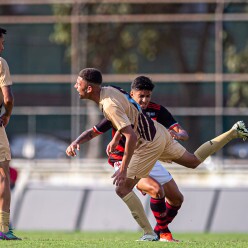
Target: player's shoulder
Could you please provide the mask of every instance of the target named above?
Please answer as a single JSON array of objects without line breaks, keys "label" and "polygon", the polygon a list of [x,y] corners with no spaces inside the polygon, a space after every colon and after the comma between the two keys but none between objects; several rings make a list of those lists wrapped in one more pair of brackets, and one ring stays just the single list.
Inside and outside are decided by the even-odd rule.
[{"label": "player's shoulder", "polygon": [[164,106],[161,105],[153,102],[149,102],[148,106],[147,107],[147,108],[155,110],[159,110],[162,109],[160,108]]},{"label": "player's shoulder", "polygon": [[121,94],[121,89],[120,89],[117,87],[112,86],[110,85],[106,85],[108,86],[104,86],[101,88],[101,92],[103,96],[111,98],[115,96],[117,93],[117,95]]},{"label": "player's shoulder", "polygon": [[112,86],[104,86],[105,87],[102,87],[101,97],[100,97],[102,102],[103,101],[107,104],[112,102],[116,104],[122,103],[120,104],[125,104],[125,103],[127,100],[127,93],[123,90],[120,88]]},{"label": "player's shoulder", "polygon": [[102,92],[101,92],[99,104],[100,108],[104,111],[108,111],[107,110],[112,108],[113,106],[114,104],[114,106],[118,105],[117,101],[115,100],[120,98],[116,97],[116,93],[111,91],[111,89],[106,88],[108,87],[103,87],[105,88],[102,88]]},{"label": "player's shoulder", "polygon": [[8,68],[8,63],[7,62],[4,58],[0,57],[0,69],[3,70],[1,69],[5,70],[5,68]]},{"label": "player's shoulder", "polygon": [[0,59],[0,64],[1,68],[3,63],[4,63],[4,60],[1,56]]},{"label": "player's shoulder", "polygon": [[6,65],[7,65],[7,61],[2,57],[0,57],[0,63]]}]

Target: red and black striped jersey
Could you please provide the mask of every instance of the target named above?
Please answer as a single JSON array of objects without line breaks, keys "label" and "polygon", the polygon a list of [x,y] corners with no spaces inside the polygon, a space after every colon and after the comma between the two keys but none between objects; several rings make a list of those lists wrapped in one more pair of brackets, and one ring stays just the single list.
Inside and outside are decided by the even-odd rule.
[{"label": "red and black striped jersey", "polygon": [[[174,127],[179,125],[178,123],[167,109],[161,105],[151,102],[150,102],[146,110],[144,110],[145,114],[154,120],[158,121],[160,123],[168,129],[173,129]],[[125,137],[123,136],[120,141],[118,147],[117,145],[116,150],[115,152],[110,154],[108,161],[112,166],[113,166],[115,162],[120,161],[121,161],[124,154],[125,144]],[[93,128],[94,131],[100,134],[105,132],[112,128],[112,136],[114,136],[115,132],[110,121],[106,119],[103,119],[95,126]]]},{"label": "red and black striped jersey", "polygon": [[144,110],[147,116],[148,116],[154,120],[155,120],[164,126],[168,129],[173,129],[174,127],[179,125],[176,120],[175,120],[171,114],[166,108],[161,105],[151,102],[150,102],[145,110]]}]

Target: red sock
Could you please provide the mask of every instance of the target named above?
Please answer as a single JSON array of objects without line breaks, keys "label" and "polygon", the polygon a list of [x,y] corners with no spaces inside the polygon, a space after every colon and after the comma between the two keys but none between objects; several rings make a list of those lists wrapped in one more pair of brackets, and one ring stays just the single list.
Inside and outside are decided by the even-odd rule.
[{"label": "red sock", "polygon": [[154,228],[154,232],[159,236],[160,232],[160,229],[157,223],[156,224]]},{"label": "red sock", "polygon": [[168,228],[168,227],[169,222],[170,224],[177,214],[180,207],[175,207],[170,205],[169,203],[165,202],[165,198],[159,199],[150,198],[150,206],[157,223],[154,229],[155,232],[158,233],[158,228],[161,233],[166,233],[171,231]]},{"label": "red sock", "polygon": [[178,214],[178,210],[179,210],[181,206],[171,206],[167,201],[166,204],[166,219],[167,225],[172,222],[176,215]]},{"label": "red sock", "polygon": [[166,231],[163,229],[167,228],[167,224],[165,223],[166,209],[165,198],[158,199],[152,198],[150,198],[150,207],[155,218],[157,223],[154,229],[154,230],[157,234],[163,231]]}]

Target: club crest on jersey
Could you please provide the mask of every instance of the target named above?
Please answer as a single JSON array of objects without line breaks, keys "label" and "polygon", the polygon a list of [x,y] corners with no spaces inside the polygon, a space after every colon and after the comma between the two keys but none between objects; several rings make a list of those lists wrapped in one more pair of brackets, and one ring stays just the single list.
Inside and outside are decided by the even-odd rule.
[{"label": "club crest on jersey", "polygon": [[151,118],[155,116],[157,114],[154,112],[146,112],[146,115],[150,117]]}]

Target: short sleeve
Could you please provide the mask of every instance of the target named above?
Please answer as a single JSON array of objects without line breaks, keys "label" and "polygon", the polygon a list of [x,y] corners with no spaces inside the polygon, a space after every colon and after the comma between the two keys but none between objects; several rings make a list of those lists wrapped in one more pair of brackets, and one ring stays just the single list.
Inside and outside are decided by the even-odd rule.
[{"label": "short sleeve", "polygon": [[113,126],[116,130],[120,130],[125,127],[131,125],[131,123],[122,106],[117,106],[114,102],[110,102],[104,106],[103,107],[103,112],[106,118],[111,121],[111,122]]},{"label": "short sleeve", "polygon": [[157,121],[168,129],[171,129],[173,127],[177,124],[178,124],[177,122],[171,114],[165,107],[161,106],[157,120]]},{"label": "short sleeve", "polygon": [[1,57],[0,62],[0,86],[1,88],[5,86],[12,85],[12,81],[10,75],[9,68],[7,62],[3,59]]}]

